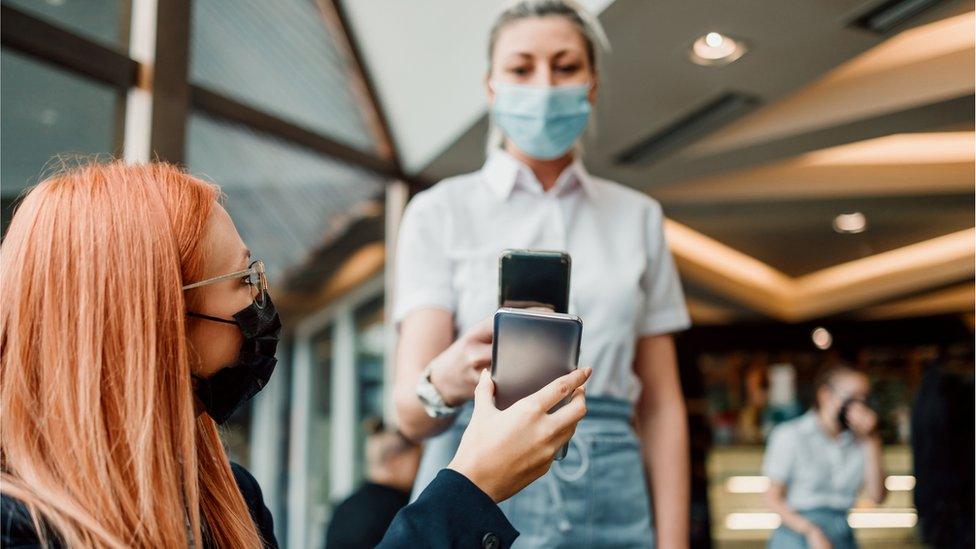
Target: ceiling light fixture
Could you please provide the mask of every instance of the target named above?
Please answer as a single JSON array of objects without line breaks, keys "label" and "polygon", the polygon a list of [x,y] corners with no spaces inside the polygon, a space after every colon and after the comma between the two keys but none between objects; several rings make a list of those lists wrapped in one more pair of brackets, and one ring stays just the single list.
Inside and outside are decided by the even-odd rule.
[{"label": "ceiling light fixture", "polygon": [[707,66],[723,65],[731,63],[741,57],[747,49],[744,43],[726,35],[712,31],[695,40],[689,51],[689,59],[696,64]]},{"label": "ceiling light fixture", "polygon": [[830,348],[832,344],[832,336],[828,330],[822,327],[816,327],[811,334],[811,339],[816,347],[821,350],[826,350]]},{"label": "ceiling light fixture", "polygon": [[844,234],[856,234],[865,232],[867,224],[865,215],[860,212],[851,212],[853,213],[841,214],[836,216],[833,221],[833,228],[837,233]]}]

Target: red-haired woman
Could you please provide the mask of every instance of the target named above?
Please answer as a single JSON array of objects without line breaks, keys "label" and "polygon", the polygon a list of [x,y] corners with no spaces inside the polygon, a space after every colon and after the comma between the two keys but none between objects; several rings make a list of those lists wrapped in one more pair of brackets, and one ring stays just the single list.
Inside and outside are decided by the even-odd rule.
[{"label": "red-haired woman", "polygon": [[[280,324],[268,291],[262,263],[252,258],[220,203],[218,189],[164,163],[138,166],[110,163],[85,165],[51,177],[29,192],[16,212],[2,247],[0,341],[2,538],[3,546],[38,545],[81,547],[276,547],[271,518],[256,482],[247,471],[227,461],[216,427],[266,384],[273,371]],[[505,547],[517,534],[495,505],[545,472],[557,448],[568,440],[585,409],[581,386],[589,371],[567,376],[503,413],[493,407],[490,378],[479,386],[479,406],[465,442],[425,499],[401,511],[385,541],[386,545],[438,546],[481,543],[489,534]],[[549,416],[547,404],[574,392],[574,403]]]}]

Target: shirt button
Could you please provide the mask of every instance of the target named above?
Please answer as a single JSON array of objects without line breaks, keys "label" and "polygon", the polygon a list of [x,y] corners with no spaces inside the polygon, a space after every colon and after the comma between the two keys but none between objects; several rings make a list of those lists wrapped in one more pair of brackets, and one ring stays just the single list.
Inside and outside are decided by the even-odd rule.
[{"label": "shirt button", "polygon": [[500,542],[498,537],[496,534],[489,532],[483,537],[482,544],[483,549],[498,549],[500,546]]}]

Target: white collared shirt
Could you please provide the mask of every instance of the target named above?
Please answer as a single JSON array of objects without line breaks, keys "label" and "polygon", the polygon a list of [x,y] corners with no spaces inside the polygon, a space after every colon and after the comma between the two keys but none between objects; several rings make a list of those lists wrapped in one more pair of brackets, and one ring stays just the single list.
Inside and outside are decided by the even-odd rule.
[{"label": "white collared shirt", "polygon": [[863,446],[848,429],[833,439],[825,433],[814,409],[801,416],[779,425],[771,433],[765,452],[763,464],[763,474],[772,480],[787,486],[787,503],[796,510],[804,511],[824,508],[838,510],[847,510],[853,507],[864,478],[865,455]]},{"label": "white collared shirt", "polygon": [[664,334],[686,329],[690,324],[679,279],[663,233],[663,215],[659,204],[641,192],[589,175],[578,160],[565,169],[547,193],[529,169],[512,156],[500,150],[493,152],[480,171],[445,180],[415,196],[406,208],[400,230],[396,260],[394,319],[399,324],[412,310],[435,308],[451,311],[459,334],[496,311],[498,304],[498,257],[504,249],[541,249],[567,252],[572,260],[569,313],[578,315],[584,323],[579,365],[593,367],[594,373],[587,386],[588,395],[614,397],[634,401],[640,396],[640,383],[632,368],[637,337]]}]

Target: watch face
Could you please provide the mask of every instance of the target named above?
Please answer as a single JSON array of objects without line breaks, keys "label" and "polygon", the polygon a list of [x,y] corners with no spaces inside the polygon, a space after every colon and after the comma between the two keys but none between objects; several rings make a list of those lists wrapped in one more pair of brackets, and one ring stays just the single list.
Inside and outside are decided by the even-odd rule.
[{"label": "watch face", "polygon": [[440,404],[438,401],[438,395],[435,388],[431,384],[425,377],[418,386],[418,395],[425,404],[430,405],[435,405]]},{"label": "watch face", "polygon": [[433,418],[443,417],[452,414],[456,409],[447,405],[437,390],[429,380],[429,370],[425,370],[417,385],[416,392],[424,407],[427,414]]}]

